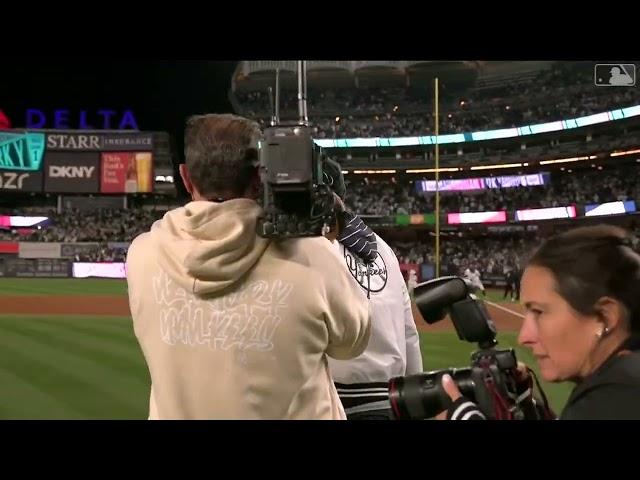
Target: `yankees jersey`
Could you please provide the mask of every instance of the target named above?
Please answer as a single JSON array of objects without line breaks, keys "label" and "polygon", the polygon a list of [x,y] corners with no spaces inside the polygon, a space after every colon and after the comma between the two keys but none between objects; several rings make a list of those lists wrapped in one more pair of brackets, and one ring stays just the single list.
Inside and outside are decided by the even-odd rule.
[{"label": "yankees jersey", "polygon": [[463,275],[473,283],[479,283],[481,280],[481,275],[479,271],[478,270],[474,270],[466,269]]},{"label": "yankees jersey", "polygon": [[358,283],[364,296],[369,289],[372,330],[368,346],[360,356],[350,360],[342,360],[328,359],[331,372],[346,414],[389,408],[388,393],[388,382],[392,377],[409,375],[422,372],[422,359],[416,325],[413,318],[410,298],[396,257],[393,251],[381,238],[376,235],[378,255],[369,267],[369,276],[367,276],[367,267],[361,259],[353,254],[337,241],[333,242],[335,254],[344,262],[354,281]]}]

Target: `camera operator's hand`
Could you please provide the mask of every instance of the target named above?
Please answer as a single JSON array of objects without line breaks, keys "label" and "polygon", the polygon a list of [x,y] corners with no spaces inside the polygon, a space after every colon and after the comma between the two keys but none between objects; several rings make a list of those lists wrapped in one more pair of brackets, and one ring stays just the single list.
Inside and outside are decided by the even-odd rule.
[{"label": "camera operator's hand", "polygon": [[446,374],[442,376],[442,385],[444,390],[454,403],[458,399],[463,396],[462,395],[458,388],[456,384],[450,375]]},{"label": "camera operator's hand", "polygon": [[434,418],[438,420],[484,420],[485,417],[475,404],[462,395],[454,381],[449,374],[445,374],[442,378],[442,387],[452,401],[452,404],[448,410],[442,412]]},{"label": "camera operator's hand", "polygon": [[517,363],[516,376],[516,380],[518,383],[523,382],[528,382],[531,377],[528,366],[522,362],[518,361]]},{"label": "camera operator's hand", "polygon": [[537,384],[538,388],[538,395],[534,395],[534,384],[535,374],[525,363],[519,362],[515,373],[517,401],[524,413],[525,419],[532,419],[536,420],[543,419],[554,419],[557,417],[550,407],[547,398],[539,384]]},{"label": "camera operator's hand", "polygon": [[336,211],[340,213],[345,211],[346,207],[344,202],[335,192],[331,192],[333,193],[334,201],[334,206],[336,210]]},{"label": "camera operator's hand", "polygon": [[[450,375],[446,374],[442,378],[442,385],[444,390],[451,399],[453,403],[454,402],[459,399],[462,395],[457,386],[453,380]],[[448,411],[446,410],[437,415],[434,419],[441,420],[447,420],[448,416]]]},{"label": "camera operator's hand", "polygon": [[522,362],[518,361],[517,366],[515,373],[516,389],[518,395],[525,395],[523,394],[533,395],[533,378],[527,365]]}]

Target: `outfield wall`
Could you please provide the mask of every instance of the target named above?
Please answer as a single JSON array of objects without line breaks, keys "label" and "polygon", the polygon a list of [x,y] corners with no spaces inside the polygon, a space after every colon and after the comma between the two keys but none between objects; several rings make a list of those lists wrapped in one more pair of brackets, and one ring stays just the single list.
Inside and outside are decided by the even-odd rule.
[{"label": "outfield wall", "polygon": [[[126,264],[122,262],[83,262],[75,261],[75,256],[96,249],[100,244],[93,242],[77,243],[2,242],[4,248],[0,250],[0,277],[27,278],[31,277],[52,278],[126,278]],[[406,278],[410,269],[416,271],[419,282],[432,279],[435,272],[435,265],[429,263],[417,264],[401,263],[400,267]],[[503,287],[506,283],[505,276],[498,274],[486,274],[481,278],[486,287]],[[118,248],[126,248],[127,243],[109,243]]]},{"label": "outfield wall", "polygon": [[42,258],[20,258],[17,256],[4,256],[0,258],[0,277],[27,278],[126,278],[126,271],[125,264],[121,262],[102,262],[98,263],[80,262],[74,262],[68,259]]},{"label": "outfield wall", "polygon": [[[79,262],[79,256],[100,249],[101,244],[94,242],[58,243],[52,242],[0,242],[0,277],[27,278],[31,277],[52,278],[126,278],[126,271],[124,262]],[[112,248],[126,249],[128,243],[116,242],[107,242],[106,246]]]}]

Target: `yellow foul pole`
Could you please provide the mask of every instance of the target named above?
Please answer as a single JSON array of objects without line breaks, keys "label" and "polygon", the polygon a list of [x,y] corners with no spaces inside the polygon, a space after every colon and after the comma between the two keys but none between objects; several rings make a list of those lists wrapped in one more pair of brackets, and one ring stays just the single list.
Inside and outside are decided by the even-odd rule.
[{"label": "yellow foul pole", "polygon": [[436,277],[440,277],[440,214],[439,181],[439,85],[438,78],[435,78],[435,93],[434,97],[435,101],[435,113],[434,117],[435,123],[435,133],[436,137],[435,150],[435,179],[436,183],[435,200],[435,238],[436,242],[435,251],[435,256],[436,268],[435,273]]}]

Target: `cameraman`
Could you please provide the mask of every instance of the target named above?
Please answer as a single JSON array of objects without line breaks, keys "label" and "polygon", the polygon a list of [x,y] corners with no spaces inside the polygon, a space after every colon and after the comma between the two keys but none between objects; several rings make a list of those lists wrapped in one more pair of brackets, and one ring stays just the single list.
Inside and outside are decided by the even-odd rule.
[{"label": "cameraman", "polygon": [[[613,226],[601,225],[574,229],[549,239],[534,254],[524,272],[522,280],[522,301],[526,308],[526,315],[518,339],[520,344],[530,348],[539,365],[542,378],[550,382],[570,381],[576,384],[559,419],[640,419],[640,255],[633,250],[631,237],[623,230]],[[460,419],[463,411],[466,418],[482,418],[482,413],[463,397],[451,379],[446,374],[443,378],[443,387],[454,402],[447,412],[447,418]]]},{"label": "cameraman", "polygon": [[[333,242],[335,256],[344,264],[352,277],[352,282],[361,292],[364,298],[369,298],[372,317],[371,337],[367,349],[359,356],[350,360],[329,360],[330,369],[349,420],[389,420],[391,416],[388,391],[388,382],[392,377],[421,373],[423,369],[418,333],[412,313],[412,303],[396,257],[392,249],[357,216],[345,210],[327,238]],[[327,159],[324,168],[325,177],[341,203],[347,193],[340,165],[336,161]]]},{"label": "cameraman", "polygon": [[261,130],[255,122],[233,115],[207,115],[190,118],[185,131],[185,165],[180,165],[181,177],[193,200],[184,207],[170,211],[147,232],[137,237],[131,245],[127,261],[129,298],[135,333],[144,354],[151,375],[150,419],[343,419],[347,418],[329,372],[327,356],[346,360],[360,355],[367,345],[370,329],[367,300],[353,283],[323,237],[270,241],[256,235],[256,221],[262,210],[256,202],[260,189],[257,145]]}]

